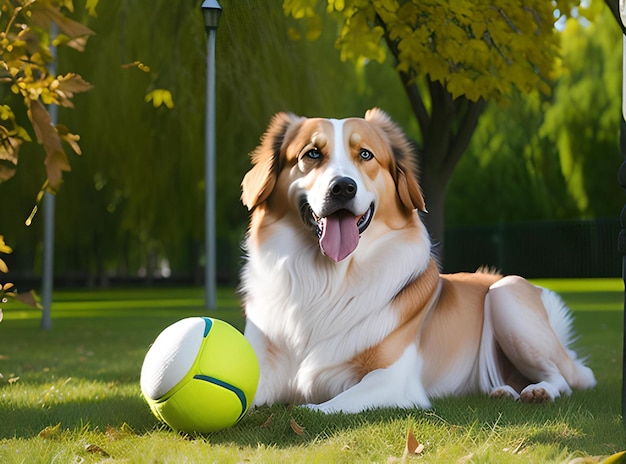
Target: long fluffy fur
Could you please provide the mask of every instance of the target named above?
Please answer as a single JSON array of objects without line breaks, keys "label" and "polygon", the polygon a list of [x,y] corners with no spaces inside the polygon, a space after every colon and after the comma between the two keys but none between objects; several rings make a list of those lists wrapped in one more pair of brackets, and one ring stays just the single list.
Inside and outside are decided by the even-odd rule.
[{"label": "long fluffy fur", "polygon": [[[593,374],[570,348],[573,336],[570,311],[555,293],[535,287],[519,277],[504,277],[482,270],[474,274],[441,275],[433,258],[429,236],[417,213],[426,209],[415,173],[410,143],[399,128],[381,110],[370,110],[364,119],[331,120],[301,118],[285,112],[275,116],[252,157],[253,168],[244,176],[242,200],[251,212],[250,226],[244,246],[247,257],[240,277],[247,323],[245,334],[259,357],[262,372],[255,404],[281,402],[301,404],[324,411],[356,412],[376,406],[430,407],[430,398],[478,391],[530,401],[546,401],[571,392],[571,388],[588,388],[596,384]],[[312,225],[324,209],[318,203],[329,199],[332,182],[339,177],[352,179],[357,193],[340,207],[354,215],[355,222],[368,214],[361,205],[371,204],[372,220],[361,234],[357,247],[345,258],[331,260],[322,253]],[[374,156],[360,158],[363,149]]]}]

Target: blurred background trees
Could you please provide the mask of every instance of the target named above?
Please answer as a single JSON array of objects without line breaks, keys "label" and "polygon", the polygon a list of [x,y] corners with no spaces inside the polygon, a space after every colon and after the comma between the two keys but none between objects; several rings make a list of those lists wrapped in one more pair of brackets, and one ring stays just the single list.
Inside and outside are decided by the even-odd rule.
[{"label": "blurred background trees", "polygon": [[[75,110],[60,112],[60,119],[81,136],[82,157],[70,156],[71,172],[65,174],[56,209],[56,272],[66,285],[106,285],[111,278],[150,278],[163,276],[201,284],[203,259],[204,119],[206,41],[199,5],[163,0],[108,0],[98,4],[95,17],[89,16],[78,0],[73,17],[95,31],[83,54],[70,50],[59,51],[58,70],[74,70],[95,87],[89,92],[75,96]],[[621,101],[621,31],[600,1],[592,0],[595,15],[592,22],[573,16],[560,26],[561,58],[556,61],[556,77],[545,90],[513,91],[506,105],[487,103],[466,153],[453,174],[446,198],[446,223],[453,226],[483,223],[618,216],[623,200],[615,177],[621,158],[617,144]],[[381,106],[417,141],[421,130],[398,73],[390,61],[342,61],[334,42],[344,26],[340,16],[326,15],[326,5],[318,6],[319,24],[287,17],[280,4],[270,0],[222,0],[223,13],[217,35],[217,202],[218,272],[221,282],[235,283],[240,262],[240,242],[247,226],[247,212],[239,202],[240,182],[249,165],[248,153],[255,147],[272,114],[284,110],[310,116],[342,117],[361,115],[370,107]],[[39,276],[41,248],[41,219],[28,228],[23,225],[33,206],[35,193],[46,179],[36,145],[23,145],[19,168],[12,179],[0,185],[0,230],[14,252],[5,259],[17,282]],[[170,91],[173,106],[146,99],[151,91]]]}]

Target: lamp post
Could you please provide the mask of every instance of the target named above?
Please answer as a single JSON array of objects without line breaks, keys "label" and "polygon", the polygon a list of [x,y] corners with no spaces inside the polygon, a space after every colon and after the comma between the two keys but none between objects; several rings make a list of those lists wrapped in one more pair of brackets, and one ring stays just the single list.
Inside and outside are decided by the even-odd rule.
[{"label": "lamp post", "polygon": [[216,308],[216,262],[215,257],[216,251],[215,228],[215,108],[215,48],[216,34],[220,16],[222,10],[217,0],[204,0],[201,6],[203,15],[208,44],[207,49],[206,90],[205,143],[205,304],[207,309],[212,310]]},{"label": "lamp post", "polygon": [[[51,329],[52,325],[51,313],[54,273],[54,237],[55,215],[55,195],[49,192],[46,192],[43,199],[44,209],[43,213],[44,217],[44,233],[42,283],[42,310],[41,328],[46,330]],[[48,67],[50,75],[55,76],[56,74],[57,55],[55,46],[51,46],[51,50],[52,60]],[[56,126],[58,115],[58,106],[54,104],[50,104],[49,111],[52,125]],[[57,25],[53,22],[51,25],[50,33],[51,37],[56,37],[57,33]]]},{"label": "lamp post", "polygon": [[[623,47],[623,66],[622,91],[622,114],[620,130],[620,147],[624,160],[618,171],[618,180],[622,188],[626,193],[626,2],[620,0],[619,5],[619,14],[617,18],[621,25],[623,35],[622,39]],[[619,233],[618,242],[618,249],[622,256],[622,278],[626,286],[626,204],[622,210],[620,216],[621,229]],[[626,427],[626,318],[623,324],[623,355],[622,378],[622,418],[623,426]],[[626,311],[626,294],[625,292],[624,311]]]}]

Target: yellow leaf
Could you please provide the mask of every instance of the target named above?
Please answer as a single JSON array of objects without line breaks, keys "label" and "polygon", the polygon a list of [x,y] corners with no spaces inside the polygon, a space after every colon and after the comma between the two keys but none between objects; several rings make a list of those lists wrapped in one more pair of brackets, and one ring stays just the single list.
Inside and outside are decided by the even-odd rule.
[{"label": "yellow leaf", "polygon": [[295,41],[299,41],[303,38],[301,34],[297,29],[293,27],[289,27],[287,31],[287,34],[290,40]]},{"label": "yellow leaf", "polygon": [[150,72],[150,67],[139,61],[134,61],[134,62],[121,65],[122,69],[126,69],[130,68],[135,67],[142,71],[147,73]]},{"label": "yellow leaf", "polygon": [[5,244],[4,237],[3,235],[0,235],[0,253],[9,254],[13,252],[12,248]]},{"label": "yellow leaf", "polygon": [[306,36],[307,40],[312,41],[318,39],[321,34],[322,30],[322,18],[318,15],[314,15],[306,19]]},{"label": "yellow leaf", "polygon": [[0,259],[0,272],[7,273],[8,273],[8,267],[4,261],[5,260]]},{"label": "yellow leaf", "polygon": [[174,106],[173,98],[170,91],[165,89],[155,89],[147,94],[145,97],[145,101],[148,102],[152,101],[154,107],[157,108],[164,105],[171,110]]},{"label": "yellow leaf", "polygon": [[89,15],[93,17],[97,17],[96,10],[96,8],[98,4],[98,0],[87,0],[86,4],[86,8],[88,12]]}]

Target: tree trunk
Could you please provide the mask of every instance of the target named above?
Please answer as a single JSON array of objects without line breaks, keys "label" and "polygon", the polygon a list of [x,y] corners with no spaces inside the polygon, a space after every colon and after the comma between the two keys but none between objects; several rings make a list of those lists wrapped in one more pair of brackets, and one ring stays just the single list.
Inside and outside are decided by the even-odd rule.
[{"label": "tree trunk", "polygon": [[421,172],[420,181],[425,200],[426,208],[428,212],[420,216],[427,227],[431,239],[433,253],[437,258],[441,270],[443,266],[444,239],[445,225],[445,199],[447,186],[447,182],[439,178],[435,175],[425,174]]},{"label": "tree trunk", "polygon": [[427,108],[415,78],[405,74],[399,73],[405,88],[418,122],[422,136],[422,143],[417,145],[420,184],[424,193],[428,214],[423,217],[434,245],[434,251],[443,263],[445,227],[445,199],[447,188],[455,168],[468,146],[486,104],[483,99],[473,102],[464,97],[453,98],[442,83],[426,79],[431,108]]}]

